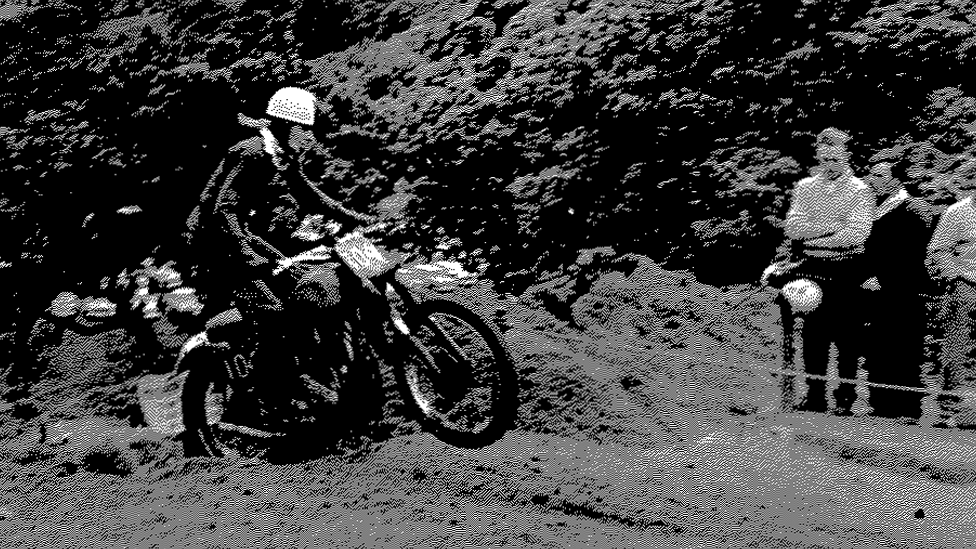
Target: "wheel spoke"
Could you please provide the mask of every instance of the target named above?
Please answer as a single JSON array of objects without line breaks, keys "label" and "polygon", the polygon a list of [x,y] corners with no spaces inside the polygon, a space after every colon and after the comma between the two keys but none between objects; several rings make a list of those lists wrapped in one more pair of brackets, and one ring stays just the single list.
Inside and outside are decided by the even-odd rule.
[{"label": "wheel spoke", "polygon": [[439,335],[441,336],[442,340],[446,341],[449,347],[444,349],[451,355],[451,358],[457,363],[470,361],[464,352],[454,339],[448,334],[438,322],[434,321],[431,322]]},{"label": "wheel spoke", "polygon": [[[424,325],[427,337],[412,337],[425,359],[414,365],[407,374],[407,383],[414,400],[424,415],[449,427],[453,430],[475,434],[488,428],[492,422],[496,396],[491,383],[484,387],[484,375],[475,376],[475,370],[492,370],[494,353],[479,331],[462,318],[445,313],[430,314]],[[451,394],[450,388],[459,389],[457,394]],[[451,365],[443,364],[449,358]],[[475,350],[470,347],[484,347]]]}]

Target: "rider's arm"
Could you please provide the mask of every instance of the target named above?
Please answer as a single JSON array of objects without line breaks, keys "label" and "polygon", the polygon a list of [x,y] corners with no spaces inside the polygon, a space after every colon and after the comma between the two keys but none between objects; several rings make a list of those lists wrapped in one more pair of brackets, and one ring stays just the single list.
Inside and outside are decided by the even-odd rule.
[{"label": "rider's arm", "polygon": [[224,222],[224,230],[230,233],[238,244],[238,248],[231,252],[231,256],[237,256],[240,260],[254,266],[260,265],[268,262],[267,258],[258,253],[251,245],[251,239],[246,230],[246,221],[242,218],[248,213],[243,211],[243,205],[237,192],[232,187],[233,176],[221,189],[217,198],[217,209],[220,213]]},{"label": "rider's arm", "polygon": [[[196,246],[194,253],[206,254],[205,245],[197,242],[200,238],[209,238],[200,234],[202,223],[209,224],[213,222],[203,220],[210,219],[216,205],[217,196],[223,184],[227,179],[230,167],[235,164],[230,160],[223,159],[216,170],[210,177],[195,206],[186,222],[186,229],[183,234],[186,241],[191,247]],[[231,152],[242,145],[238,144]]]},{"label": "rider's arm", "polygon": [[362,214],[346,208],[341,202],[329,196],[323,191],[312,181],[308,177],[301,168],[296,171],[306,186],[305,190],[310,191],[316,196],[317,200],[327,207],[330,215],[328,216],[343,224],[353,225],[352,226],[375,223],[379,221],[379,217],[372,215]]},{"label": "rider's arm", "polygon": [[810,246],[828,248],[848,248],[863,245],[869,236],[873,223],[875,197],[869,187],[859,180],[855,180],[855,191],[849,215],[843,228],[831,235],[813,239],[806,242]]}]

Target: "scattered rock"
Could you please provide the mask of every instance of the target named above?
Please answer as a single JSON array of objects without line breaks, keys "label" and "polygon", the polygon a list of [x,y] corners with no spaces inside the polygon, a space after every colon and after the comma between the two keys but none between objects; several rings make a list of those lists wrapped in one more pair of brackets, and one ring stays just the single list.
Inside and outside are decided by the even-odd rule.
[{"label": "scattered rock", "polygon": [[755,413],[758,411],[758,407],[754,405],[750,404],[731,404],[728,409],[732,413],[738,415],[750,415]]},{"label": "scattered rock", "polygon": [[137,381],[137,391],[139,403],[146,425],[154,431],[162,435],[175,436],[183,431],[183,426],[180,397],[186,373],[178,375],[169,374],[161,375],[145,375]]},{"label": "scattered rock", "polygon": [[922,519],[925,517],[925,513],[923,509],[918,509],[915,513],[914,515],[916,519]]},{"label": "scattered rock", "polygon": [[163,436],[149,429],[131,427],[111,418],[96,417],[55,421],[47,424],[41,428],[37,443],[23,452],[22,460],[34,457],[34,461],[53,456],[58,462],[62,474],[71,474],[81,469],[97,474],[129,475],[140,466],[162,458],[171,451],[165,445]]},{"label": "scattered rock", "polygon": [[121,476],[125,476],[133,472],[136,465],[129,455],[119,448],[109,446],[95,448],[85,454],[81,460],[81,464],[87,471],[98,474],[111,474]]}]

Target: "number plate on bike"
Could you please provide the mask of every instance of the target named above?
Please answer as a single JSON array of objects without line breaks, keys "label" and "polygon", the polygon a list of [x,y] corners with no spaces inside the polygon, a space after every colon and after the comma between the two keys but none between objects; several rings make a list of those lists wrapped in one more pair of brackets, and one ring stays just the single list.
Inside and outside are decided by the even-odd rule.
[{"label": "number plate on bike", "polygon": [[359,233],[352,233],[338,240],[335,247],[335,251],[340,257],[356,274],[362,278],[374,277],[382,273],[387,269],[389,264],[379,249],[375,247],[371,241]]}]

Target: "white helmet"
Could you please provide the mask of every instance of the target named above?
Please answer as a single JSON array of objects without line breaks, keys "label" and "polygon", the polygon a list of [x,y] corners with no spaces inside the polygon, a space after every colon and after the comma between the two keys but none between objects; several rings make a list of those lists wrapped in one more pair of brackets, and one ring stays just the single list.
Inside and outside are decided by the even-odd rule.
[{"label": "white helmet", "polygon": [[270,100],[266,111],[268,115],[288,121],[309,125],[314,124],[315,104],[315,96],[309,91],[294,87],[285,87],[277,91]]},{"label": "white helmet", "polygon": [[815,282],[808,279],[799,279],[790,282],[782,287],[781,291],[786,299],[790,304],[794,311],[801,312],[808,312],[813,310],[821,304],[823,295],[822,290]]}]

